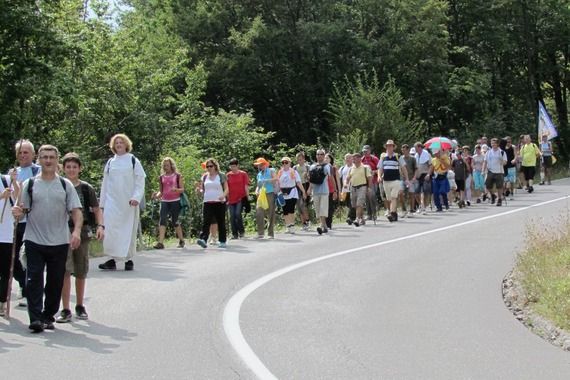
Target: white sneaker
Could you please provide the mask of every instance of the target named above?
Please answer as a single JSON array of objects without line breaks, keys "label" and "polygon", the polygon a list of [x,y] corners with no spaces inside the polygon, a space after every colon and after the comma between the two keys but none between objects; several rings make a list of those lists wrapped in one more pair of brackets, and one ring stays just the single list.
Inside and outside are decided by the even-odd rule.
[{"label": "white sneaker", "polygon": [[6,302],[0,302],[0,316],[5,316],[5,310]]},{"label": "white sneaker", "polygon": [[424,208],[421,209],[421,214],[424,215],[428,214],[427,213],[426,209]]},{"label": "white sneaker", "polygon": [[290,225],[286,227],[286,233],[289,234],[295,234],[294,228],[293,225]]}]

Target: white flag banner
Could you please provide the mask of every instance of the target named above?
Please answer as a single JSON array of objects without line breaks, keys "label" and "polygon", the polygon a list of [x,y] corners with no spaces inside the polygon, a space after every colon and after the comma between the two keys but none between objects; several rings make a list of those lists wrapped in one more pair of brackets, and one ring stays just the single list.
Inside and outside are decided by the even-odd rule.
[{"label": "white flag banner", "polygon": [[538,102],[538,141],[541,141],[542,136],[546,135],[548,140],[556,138],[558,134],[556,127],[552,121],[545,107],[540,100]]}]

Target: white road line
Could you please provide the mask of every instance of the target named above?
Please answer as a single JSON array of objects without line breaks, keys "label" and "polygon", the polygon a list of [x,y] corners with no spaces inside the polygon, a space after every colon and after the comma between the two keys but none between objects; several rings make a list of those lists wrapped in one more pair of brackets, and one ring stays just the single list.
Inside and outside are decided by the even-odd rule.
[{"label": "white road line", "polygon": [[241,306],[248,296],[261,287],[271,281],[279,277],[296,270],[322,261],[357,252],[435,233],[457,228],[467,225],[520,212],[570,198],[570,195],[563,197],[508,211],[471,220],[402,237],[363,246],[330,254],[313,259],[294,264],[266,275],[252,282],[233,295],[226,305],[223,316],[223,322],[224,330],[233,348],[251,371],[260,379],[266,380],[277,379],[261,361],[246,341],[242,333],[240,326],[240,314]]}]

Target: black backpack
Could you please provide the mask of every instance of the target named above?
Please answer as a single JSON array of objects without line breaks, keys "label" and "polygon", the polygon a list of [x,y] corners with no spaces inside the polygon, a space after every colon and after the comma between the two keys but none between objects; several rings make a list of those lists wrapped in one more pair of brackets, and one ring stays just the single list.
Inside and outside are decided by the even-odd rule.
[{"label": "black backpack", "polygon": [[89,226],[93,227],[96,225],[96,221],[95,214],[91,206],[90,189],[90,185],[82,180],[80,185],[84,203],[83,205],[85,212],[86,218],[83,223],[84,226]]},{"label": "black backpack", "polygon": [[326,175],[324,167],[327,164],[315,164],[314,166],[310,168],[309,173],[309,182],[315,184],[319,185],[323,183],[326,178]]}]

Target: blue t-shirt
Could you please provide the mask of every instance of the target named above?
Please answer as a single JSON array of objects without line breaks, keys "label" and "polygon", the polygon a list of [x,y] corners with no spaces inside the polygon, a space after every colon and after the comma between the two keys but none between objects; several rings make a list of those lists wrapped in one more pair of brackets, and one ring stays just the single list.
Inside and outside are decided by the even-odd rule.
[{"label": "blue t-shirt", "polygon": [[257,187],[261,189],[263,187],[265,187],[267,193],[273,193],[274,191],[274,187],[272,182],[271,181],[273,173],[275,173],[275,169],[271,168],[267,168],[263,170],[258,172],[257,177]]},{"label": "blue t-shirt", "polygon": [[[312,189],[313,194],[329,194],[328,178],[325,178],[322,184],[319,184],[311,183]],[[324,164],[323,168],[325,173],[328,177],[331,173],[331,168],[330,164]],[[310,166],[310,167],[309,171],[316,167],[319,164],[315,163]]]}]

